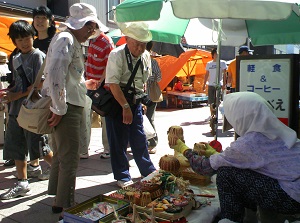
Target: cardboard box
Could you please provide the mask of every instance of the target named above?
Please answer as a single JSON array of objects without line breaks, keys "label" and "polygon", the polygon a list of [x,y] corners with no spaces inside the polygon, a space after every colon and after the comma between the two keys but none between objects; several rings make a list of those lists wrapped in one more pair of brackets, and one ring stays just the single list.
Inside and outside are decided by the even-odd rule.
[{"label": "cardboard box", "polygon": [[118,200],[118,199],[103,195],[99,195],[97,196],[92,198],[75,206],[68,209],[64,212],[64,223],[83,223],[81,222],[88,223],[108,223],[115,219],[114,213],[111,213],[105,216],[94,221],[83,217],[79,217],[79,213],[93,207],[93,204],[101,202],[106,202],[112,204],[117,205],[116,212],[120,215],[124,215],[128,213],[129,209],[129,202],[124,200]]}]

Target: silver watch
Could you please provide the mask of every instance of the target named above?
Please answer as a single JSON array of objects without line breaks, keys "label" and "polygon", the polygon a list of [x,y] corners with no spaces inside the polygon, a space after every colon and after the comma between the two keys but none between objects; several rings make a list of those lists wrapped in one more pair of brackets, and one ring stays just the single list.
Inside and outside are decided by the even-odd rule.
[{"label": "silver watch", "polygon": [[130,108],[130,105],[127,103],[122,106],[123,109],[126,109]]}]

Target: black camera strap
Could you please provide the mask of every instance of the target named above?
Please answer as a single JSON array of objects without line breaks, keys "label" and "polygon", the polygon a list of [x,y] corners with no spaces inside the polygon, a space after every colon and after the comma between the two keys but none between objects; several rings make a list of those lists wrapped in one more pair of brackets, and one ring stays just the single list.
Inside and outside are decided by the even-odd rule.
[{"label": "black camera strap", "polygon": [[133,70],[133,67],[132,58],[127,45],[126,43],[125,47],[125,51],[126,59],[128,67],[128,68],[131,72],[131,75],[126,85],[124,92],[127,94],[132,83],[133,83],[134,87],[133,90],[135,95],[136,92],[135,91],[135,85],[133,81],[134,78],[141,63],[141,59],[138,60]]},{"label": "black camera strap", "polygon": [[[131,71],[131,75],[127,83],[123,92],[127,95],[129,90],[132,83],[134,84],[133,80],[137,72],[139,66],[141,62],[141,59],[138,60],[133,70],[133,67],[131,55],[127,46],[126,44],[125,48],[125,52],[126,60],[128,65],[128,69]],[[105,81],[106,80],[103,80],[100,86],[102,88],[104,87]],[[134,95],[135,93],[135,84],[134,86]]]}]

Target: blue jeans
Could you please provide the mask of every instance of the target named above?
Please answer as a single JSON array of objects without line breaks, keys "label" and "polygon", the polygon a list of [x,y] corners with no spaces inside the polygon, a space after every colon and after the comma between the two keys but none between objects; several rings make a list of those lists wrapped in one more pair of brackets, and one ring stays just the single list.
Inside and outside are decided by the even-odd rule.
[{"label": "blue jeans", "polygon": [[142,176],[146,176],[156,170],[150,158],[147,148],[147,142],[143,126],[142,106],[140,104],[136,105],[132,105],[131,109],[133,113],[133,121],[131,125],[123,124],[122,112],[116,115],[116,117],[111,117],[107,116],[106,119],[107,134],[111,155],[111,160],[112,170],[114,175],[114,179],[117,180],[129,181],[131,178],[129,171],[129,167],[127,155],[127,146],[129,142],[130,144],[132,153],[135,161],[137,165]]}]

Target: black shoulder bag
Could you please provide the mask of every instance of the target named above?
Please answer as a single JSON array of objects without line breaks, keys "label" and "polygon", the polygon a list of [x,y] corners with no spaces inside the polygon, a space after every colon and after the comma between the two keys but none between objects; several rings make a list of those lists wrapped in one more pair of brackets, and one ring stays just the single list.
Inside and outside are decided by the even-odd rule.
[{"label": "black shoulder bag", "polygon": [[[92,110],[93,110],[101,116],[103,117],[108,116],[113,117],[120,111],[121,107],[110,91],[104,88],[105,80],[103,80],[103,81],[97,90],[93,91],[91,91],[88,95],[92,100]],[[127,96],[128,92],[133,81],[134,77],[141,62],[141,59],[139,59],[136,64],[133,71],[129,68],[132,74],[131,75],[126,85],[125,90],[123,90],[125,97]],[[130,67],[130,63],[132,69],[132,65],[131,56],[128,49],[126,44],[125,48],[125,52],[128,65]]]}]

